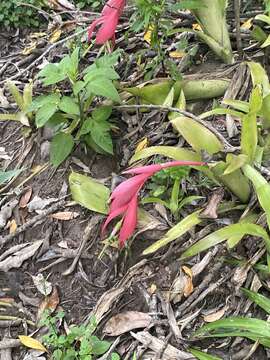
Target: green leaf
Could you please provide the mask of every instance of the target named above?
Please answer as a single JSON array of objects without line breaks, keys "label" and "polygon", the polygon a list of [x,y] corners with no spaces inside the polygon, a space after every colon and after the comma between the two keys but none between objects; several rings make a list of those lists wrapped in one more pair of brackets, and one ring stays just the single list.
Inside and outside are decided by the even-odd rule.
[{"label": "green leaf", "polygon": [[270,299],[269,299],[265,296],[256,292],[243,288],[241,288],[241,289],[246,296],[253,302],[255,303],[269,314],[270,314]]},{"label": "green leaf", "polygon": [[258,20],[262,21],[268,24],[269,26],[270,24],[270,17],[266,15],[262,14],[259,14],[255,16],[255,19]]},{"label": "green leaf", "polygon": [[153,146],[144,149],[135,153],[131,159],[130,164],[140,160],[145,159],[151,156],[156,155],[161,155],[166,156],[175,160],[200,161],[201,161],[201,159],[200,155],[192,151],[183,148],[179,148],[172,146]]},{"label": "green leaf", "polygon": [[231,317],[233,318],[222,319],[205,325],[201,328],[195,332],[194,337],[218,337],[237,336],[246,337],[256,341],[257,340],[261,343],[266,343],[268,347],[270,343],[269,339],[270,335],[269,323],[266,321],[253,318]]},{"label": "green leaf", "polygon": [[143,251],[143,255],[147,255],[157,251],[158,250],[173,241],[192,229],[195,225],[199,224],[202,220],[199,217],[201,210],[199,210],[189,215],[168,231],[163,238],[157,241]]},{"label": "green leaf", "polygon": [[72,97],[68,96],[63,96],[59,104],[59,109],[64,112],[71,115],[80,115],[80,111],[78,103]]},{"label": "green leaf", "polygon": [[254,62],[247,62],[247,64],[249,67],[251,74],[253,85],[254,87],[257,86],[257,85],[262,87],[263,93],[263,97],[267,96],[270,92],[270,86],[268,77],[264,69],[261,64]]},{"label": "green leaf", "polygon": [[23,97],[19,91],[16,85],[11,81],[7,81],[7,85],[9,90],[17,105],[22,112],[24,109],[24,102]]},{"label": "green leaf", "polygon": [[61,132],[54,136],[54,137],[51,143],[50,152],[50,161],[52,165],[57,166],[59,165],[68,157],[72,150],[74,145],[74,141],[72,135],[64,133]]},{"label": "green leaf", "polygon": [[0,171],[0,184],[2,184],[10,180],[15,176],[16,176],[21,173],[24,169],[14,169],[16,170],[4,171]]},{"label": "green leaf", "polygon": [[198,359],[201,360],[222,360],[221,358],[217,357],[201,351],[197,350],[198,349],[189,348],[188,351],[194,356]]},{"label": "green leaf", "polygon": [[92,336],[91,338],[92,352],[95,355],[101,355],[103,354],[110,348],[111,344],[110,342],[106,341],[99,340],[96,336]]},{"label": "green leaf", "polygon": [[91,116],[92,116],[94,120],[99,121],[106,120],[110,118],[112,111],[112,107],[110,106],[102,106],[97,108],[92,111]]},{"label": "green leaf", "polygon": [[86,86],[86,83],[82,81],[77,81],[77,83],[76,81],[74,85],[73,83],[73,92],[76,97],[82,89]]},{"label": "green leaf", "polygon": [[173,126],[184,138],[192,147],[195,151],[200,152],[206,150],[209,154],[213,154],[223,150],[223,145],[219,140],[212,132],[202,125],[196,121],[190,118],[180,116],[172,120],[171,122]]},{"label": "green leaf", "polygon": [[[253,212],[249,212],[245,217],[241,218],[240,217],[239,223],[254,223],[256,222],[258,218],[258,214]],[[236,246],[241,240],[243,236],[241,234],[239,235],[238,235],[228,238],[227,243],[228,248],[230,249]]]},{"label": "green leaf", "polygon": [[59,66],[58,64],[51,64],[51,63],[47,65],[38,73],[38,77],[40,77],[44,85],[47,86],[52,85],[64,80],[67,76]]},{"label": "green leaf", "polygon": [[39,128],[45,125],[48,120],[53,116],[58,109],[58,108],[57,104],[53,103],[47,103],[41,107],[37,110],[35,120],[37,128]]},{"label": "green leaf", "polygon": [[77,137],[76,135],[76,139],[78,139],[82,136],[87,134],[90,133],[92,126],[92,124],[91,124],[93,120],[92,118],[87,118],[83,123],[79,131]]},{"label": "green leaf", "polygon": [[237,110],[241,111],[245,113],[248,113],[249,111],[249,107],[250,107],[248,102],[246,101],[227,99],[225,99],[221,102],[224,104],[232,107],[236,109]]},{"label": "green leaf", "polygon": [[105,186],[94,179],[74,172],[72,172],[69,177],[69,183],[73,200],[80,204],[82,206],[88,209],[99,213],[106,214],[108,213],[108,203],[110,194],[110,190]]},{"label": "green leaf", "polygon": [[43,106],[50,103],[58,105],[60,101],[60,95],[57,93],[52,93],[54,94],[46,95],[42,95],[34,99],[30,105],[27,110],[29,112],[35,111],[42,107]]},{"label": "green leaf", "polygon": [[88,89],[95,95],[102,96],[106,98],[108,98],[116,102],[121,102],[121,100],[117,91],[111,80],[106,79],[108,78],[102,77],[98,77],[100,78],[95,79],[88,84]]},{"label": "green leaf", "polygon": [[260,237],[264,239],[267,247],[269,247],[270,239],[266,231],[260,226],[255,224],[249,223],[239,223],[237,224],[229,225],[212,233],[200,240],[189,248],[182,254],[181,259],[182,259],[196,255],[201,252],[206,250],[232,237],[236,236],[240,236],[242,237],[246,235],[251,235]]},{"label": "green leaf", "polygon": [[[261,206],[265,212],[267,217],[267,221],[269,229],[270,229],[270,200],[269,202],[270,196],[270,185],[264,177],[255,169],[251,166],[247,164],[243,166],[243,171],[245,175],[252,183],[255,189],[259,202]],[[268,249],[269,253],[270,251],[270,246]]]},{"label": "green leaf", "polygon": [[113,154],[113,145],[110,133],[110,124],[106,121],[96,121],[94,120],[90,123],[91,127],[91,135],[95,142],[99,147],[105,151],[110,154]]},{"label": "green leaf", "polygon": [[92,68],[93,69],[90,69],[84,77],[85,84],[90,82],[90,83],[95,80],[98,80],[100,77],[109,80],[115,80],[119,79],[119,75],[110,67],[96,68],[94,64]]},{"label": "green leaf", "polygon": [[248,158],[246,155],[242,154],[239,155],[227,154],[226,159],[226,164],[228,164],[223,174],[226,175],[228,175],[239,169],[247,162]]},{"label": "green leaf", "polygon": [[215,108],[215,109],[208,111],[204,113],[199,116],[202,119],[204,119],[210,116],[217,115],[229,115],[234,116],[241,119],[242,118],[244,114],[241,112],[230,109],[224,108]]}]

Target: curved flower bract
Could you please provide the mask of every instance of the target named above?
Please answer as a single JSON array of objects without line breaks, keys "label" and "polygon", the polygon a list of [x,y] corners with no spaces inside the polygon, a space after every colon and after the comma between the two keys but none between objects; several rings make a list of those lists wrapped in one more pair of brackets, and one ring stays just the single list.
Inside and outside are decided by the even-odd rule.
[{"label": "curved flower bract", "polygon": [[181,166],[200,166],[206,164],[202,162],[190,161],[172,161],[167,163],[144,166],[128,170],[123,173],[128,174],[134,174],[136,175],[118,185],[112,193],[110,198],[111,202],[109,214],[102,228],[102,233],[105,231],[108,225],[113,219],[122,214],[124,214],[119,237],[120,247],[122,248],[129,237],[134,233],[137,223],[137,204],[139,191],[148,179],[157,172],[168,167]]}]

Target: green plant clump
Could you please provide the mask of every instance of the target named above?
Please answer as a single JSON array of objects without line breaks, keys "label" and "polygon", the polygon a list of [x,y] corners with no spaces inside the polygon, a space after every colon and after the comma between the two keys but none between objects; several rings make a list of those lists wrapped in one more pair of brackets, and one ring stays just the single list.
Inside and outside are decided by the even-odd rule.
[{"label": "green plant clump", "polygon": [[[65,315],[62,311],[53,316],[49,312],[45,312],[40,324],[48,328],[48,333],[42,337],[43,343],[47,346],[53,360],[93,360],[107,352],[111,345],[111,343],[100,339],[96,336],[93,335],[96,328],[96,323],[94,319],[91,319],[88,325],[71,326],[67,334],[61,332],[59,328],[59,324]],[[119,354],[113,352],[107,360],[120,360]]]}]

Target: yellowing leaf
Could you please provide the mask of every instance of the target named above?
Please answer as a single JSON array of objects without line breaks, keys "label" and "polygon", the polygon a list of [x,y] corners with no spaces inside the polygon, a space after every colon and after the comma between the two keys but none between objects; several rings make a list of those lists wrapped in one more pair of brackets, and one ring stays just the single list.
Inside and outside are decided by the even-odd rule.
[{"label": "yellowing leaf", "polygon": [[202,31],[202,30],[201,26],[197,23],[196,23],[192,25],[192,28],[193,30]]},{"label": "yellowing leaf", "polygon": [[184,57],[186,54],[184,51],[171,51],[169,54],[170,57],[173,58],[179,59]]},{"label": "yellowing leaf", "polygon": [[37,44],[37,43],[38,42],[35,41],[31,42],[29,46],[25,48],[24,49],[22,52],[23,55],[28,55],[32,53],[34,49],[35,51]]},{"label": "yellowing leaf", "polygon": [[244,22],[241,26],[241,29],[247,30],[251,28],[253,24],[253,18],[250,18]]},{"label": "yellowing leaf", "polygon": [[182,266],[182,270],[191,278],[193,277],[192,269],[186,266]]},{"label": "yellowing leaf", "polygon": [[10,234],[12,234],[16,232],[17,226],[15,219],[12,219],[9,224],[9,230]]},{"label": "yellowing leaf", "polygon": [[49,40],[50,43],[54,43],[59,40],[60,37],[62,32],[61,29],[56,29],[52,34],[49,39]]},{"label": "yellowing leaf", "polygon": [[154,28],[153,25],[150,25],[146,32],[145,32],[144,36],[144,40],[149,44],[151,44],[151,40],[152,32]]},{"label": "yellowing leaf", "polygon": [[148,144],[148,140],[146,137],[142,139],[138,144],[135,150],[135,154],[136,153],[146,148],[147,148]]},{"label": "yellowing leaf", "polygon": [[46,348],[42,345],[42,343],[35,339],[29,336],[26,336],[22,335],[18,337],[20,338],[19,339],[23,345],[27,347],[32,349],[39,350],[46,352],[48,352]]}]

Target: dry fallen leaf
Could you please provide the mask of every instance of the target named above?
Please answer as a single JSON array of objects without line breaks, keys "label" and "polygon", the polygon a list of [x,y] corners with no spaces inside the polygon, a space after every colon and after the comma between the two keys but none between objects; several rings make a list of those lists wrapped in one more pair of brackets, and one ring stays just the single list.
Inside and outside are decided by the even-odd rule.
[{"label": "dry fallen leaf", "polygon": [[32,276],[32,279],[34,284],[39,292],[44,295],[47,296],[52,292],[52,284],[49,282],[44,278],[43,274],[40,273],[36,276]]},{"label": "dry fallen leaf", "polygon": [[202,30],[201,26],[197,23],[193,24],[192,23],[192,28],[193,30],[202,31]]},{"label": "dry fallen leaf", "polygon": [[70,220],[77,218],[80,214],[76,212],[72,212],[66,211],[64,212],[59,212],[51,215],[52,218],[59,220],[67,221]]},{"label": "dry fallen leaf", "polygon": [[224,307],[218,311],[211,313],[207,315],[203,316],[204,321],[210,323],[218,320],[222,318],[224,315],[228,307],[226,306]]},{"label": "dry fallen leaf", "polygon": [[21,208],[25,208],[29,202],[32,195],[32,189],[33,188],[29,187],[26,192],[22,195],[20,199],[19,206]]},{"label": "dry fallen leaf", "polygon": [[192,270],[186,266],[182,266],[182,270],[184,271],[187,276],[186,281],[186,283],[184,287],[184,296],[187,297],[192,293],[194,289],[193,282],[193,277]]},{"label": "dry fallen leaf", "polygon": [[54,43],[58,41],[61,36],[62,32],[62,30],[60,29],[56,29],[56,31],[55,29],[49,39],[49,42],[53,44]]},{"label": "dry fallen leaf", "polygon": [[244,22],[241,26],[241,29],[248,30],[252,27],[253,23],[253,18],[250,18]]},{"label": "dry fallen leaf", "polygon": [[23,55],[28,55],[30,54],[36,49],[37,45],[37,41],[32,41],[30,44],[30,45],[23,49],[22,54]]},{"label": "dry fallen leaf", "polygon": [[18,203],[18,200],[12,200],[2,207],[0,213],[0,229],[4,227],[5,227],[7,220],[11,217],[13,209],[15,208]]},{"label": "dry fallen leaf", "polygon": [[145,138],[144,138],[140,141],[136,147],[135,152],[136,153],[144,149],[148,146],[148,140],[146,136]]},{"label": "dry fallen leaf", "polygon": [[48,352],[46,348],[42,345],[42,343],[37,340],[32,338],[33,337],[27,336],[22,335],[18,337],[20,338],[19,339],[23,345],[29,348],[39,350],[46,352]]},{"label": "dry fallen leaf", "polygon": [[145,32],[144,36],[144,40],[149,44],[151,44],[151,38],[153,29],[153,25],[150,25],[146,32]]},{"label": "dry fallen leaf", "polygon": [[4,260],[0,261],[0,271],[8,272],[11,268],[16,268],[20,267],[23,262],[33,256],[43,242],[43,240],[38,240],[40,241],[36,241],[33,243],[25,243],[23,248],[17,251],[15,249],[18,249],[17,245],[13,246],[15,252],[16,253],[12,254],[12,248],[9,249],[8,252],[11,255],[4,259]]},{"label": "dry fallen leaf", "polygon": [[17,228],[17,224],[15,219],[13,219],[9,222],[8,226],[9,224],[8,228],[9,226],[9,233],[12,234],[16,232]]},{"label": "dry fallen leaf", "polygon": [[106,335],[111,336],[117,336],[127,332],[131,330],[141,328],[145,328],[149,326],[152,320],[151,316],[147,313],[145,313],[134,311],[126,311],[128,312],[121,313],[114,316],[106,323],[103,331]]},{"label": "dry fallen leaf", "polygon": [[169,54],[170,57],[173,58],[180,59],[182,58],[187,54],[183,51],[171,51]]},{"label": "dry fallen leaf", "polygon": [[40,198],[39,196],[35,196],[32,200],[32,201],[28,203],[27,207],[30,213],[31,212],[35,211],[38,212],[54,202],[58,201],[57,200],[56,198],[44,199]]},{"label": "dry fallen leaf", "polygon": [[57,289],[58,288],[54,286],[51,295],[47,296],[41,303],[38,309],[37,317],[37,321],[39,321],[41,318],[44,311],[49,309],[51,314],[52,313],[56,310],[60,300],[59,298],[59,294]]}]

